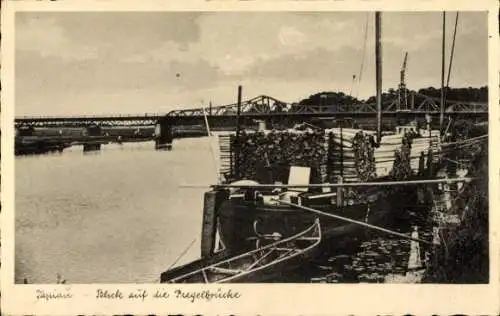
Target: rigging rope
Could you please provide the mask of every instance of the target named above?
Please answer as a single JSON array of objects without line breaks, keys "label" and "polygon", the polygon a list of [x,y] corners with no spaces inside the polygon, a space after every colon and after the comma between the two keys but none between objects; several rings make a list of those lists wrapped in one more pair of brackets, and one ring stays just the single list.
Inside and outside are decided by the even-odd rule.
[{"label": "rigging rope", "polygon": [[459,12],[456,13],[456,14],[454,30],[453,36],[452,45],[450,56],[450,60],[448,72],[447,77],[447,82],[446,87],[448,90],[450,79],[452,66],[454,54],[456,37],[457,28],[459,16]]},{"label": "rigging rope", "polygon": [[446,86],[443,93],[444,95],[444,101],[446,105],[446,95],[449,88],[449,84],[451,75],[451,72],[453,61],[455,47],[456,37],[457,28],[459,16],[459,12],[456,13],[455,22],[453,36],[452,42],[452,46],[450,54],[449,68],[448,69]]},{"label": "rigging rope", "polygon": [[214,170],[216,174],[216,178],[217,178],[219,183],[221,182],[220,179],[219,161],[216,156],[215,151],[213,147],[212,140],[212,133],[211,133],[209,124],[208,119],[204,105],[202,103],[202,109],[203,113],[208,136],[209,140],[209,144],[212,157],[213,165],[214,163]]},{"label": "rigging rope", "polygon": [[356,92],[356,96],[354,97],[358,98],[359,92],[359,88],[362,78],[362,73],[363,75],[365,57],[366,53],[366,49],[368,30],[369,18],[369,14],[366,15],[365,29],[364,40],[362,52],[362,59],[359,73],[357,83]]},{"label": "rigging rope", "polygon": [[194,238],[191,242],[183,251],[171,264],[168,268],[167,271],[171,269],[187,252],[192,246],[197,239],[198,238]]},{"label": "rigging rope", "polygon": [[486,138],[488,138],[488,135],[483,135],[479,136],[463,140],[454,142],[444,143],[443,141],[442,146],[447,146],[456,144],[469,143],[476,142],[479,140]]},{"label": "rigging rope", "polygon": [[430,241],[417,238],[400,233],[393,230],[388,229],[378,226],[359,221],[346,217],[330,213],[325,212],[308,207],[282,200],[278,199],[270,199],[273,201],[286,205],[291,206],[307,211],[318,214],[324,216],[355,224],[369,228],[387,233],[393,235],[407,239],[427,244],[432,244]]}]

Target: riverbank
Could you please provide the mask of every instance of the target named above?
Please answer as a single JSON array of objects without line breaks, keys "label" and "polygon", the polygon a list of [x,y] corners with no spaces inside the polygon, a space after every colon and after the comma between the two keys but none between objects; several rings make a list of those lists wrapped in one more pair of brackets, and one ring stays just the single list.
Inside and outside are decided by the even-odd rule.
[{"label": "riverbank", "polygon": [[489,211],[488,188],[488,147],[486,143],[475,154],[468,170],[468,175],[477,179],[461,187],[451,187],[448,194],[448,200],[444,195],[436,199],[437,203],[433,210],[436,228],[434,233],[436,244],[431,255],[429,268],[424,277],[423,282],[434,283],[489,283]]}]

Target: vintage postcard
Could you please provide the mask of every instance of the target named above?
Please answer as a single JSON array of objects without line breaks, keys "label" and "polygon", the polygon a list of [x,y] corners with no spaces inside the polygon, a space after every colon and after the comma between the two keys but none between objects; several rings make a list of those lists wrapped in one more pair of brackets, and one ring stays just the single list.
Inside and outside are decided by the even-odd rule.
[{"label": "vintage postcard", "polygon": [[171,315],[175,314],[254,315],[496,314],[500,311],[498,222],[499,182],[498,141],[499,33],[497,1],[426,1],[402,4],[391,1],[191,1],[187,2],[41,1],[12,1],[2,3],[1,126],[2,311],[9,315]]}]

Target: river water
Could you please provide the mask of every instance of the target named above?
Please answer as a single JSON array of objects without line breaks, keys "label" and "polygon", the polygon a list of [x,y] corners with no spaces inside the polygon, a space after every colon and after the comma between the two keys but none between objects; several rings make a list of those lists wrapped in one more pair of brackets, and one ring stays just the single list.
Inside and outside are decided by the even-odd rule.
[{"label": "river water", "polygon": [[61,154],[17,157],[15,163],[16,213],[16,283],[28,279],[29,283],[54,283],[59,272],[69,283],[128,283],[157,282],[161,272],[167,269],[192,242],[196,239],[185,255],[179,260],[178,264],[199,258],[203,197],[204,188],[182,188],[182,184],[211,184],[216,178],[208,138],[175,140],[173,151],[156,151],[152,142],[104,145],[100,152],[84,153],[81,146],[69,148]]},{"label": "river water", "polygon": [[[172,151],[156,151],[152,142],[105,145],[99,152],[83,153],[82,147],[72,147],[59,154],[16,157],[16,283],[22,283],[25,277],[31,283],[55,283],[58,273],[70,283],[154,283],[159,281],[160,273],[168,268],[188,249],[175,265],[186,263],[199,258],[202,216],[203,194],[208,187],[187,188],[182,185],[212,184],[217,180],[210,142],[207,138],[175,140]],[[407,265],[410,245],[407,240],[370,231],[358,236],[348,236],[343,240],[339,240],[320,258],[296,271],[286,274],[270,282],[384,282],[386,275],[397,273],[404,274]],[[413,226],[424,220],[417,212],[405,219],[387,223],[387,227],[402,233],[410,233]],[[401,214],[408,210],[395,210]]]}]

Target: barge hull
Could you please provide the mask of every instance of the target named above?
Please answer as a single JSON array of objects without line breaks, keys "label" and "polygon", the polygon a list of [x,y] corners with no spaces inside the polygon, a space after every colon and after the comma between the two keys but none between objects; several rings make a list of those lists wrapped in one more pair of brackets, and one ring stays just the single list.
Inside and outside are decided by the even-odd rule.
[{"label": "barge hull", "polygon": [[[319,215],[302,210],[286,207],[267,207],[244,205],[237,202],[227,201],[221,205],[218,213],[220,224],[219,233],[225,246],[233,252],[237,253],[255,249],[257,241],[261,243],[272,242],[275,237],[285,238],[301,231],[314,222]],[[389,221],[390,204],[384,199],[370,205],[359,205],[347,206],[340,209],[326,209],[317,208],[317,209],[358,221],[376,225],[384,226],[384,222]],[[323,240],[330,240],[344,236],[357,234],[365,230],[362,226],[333,218],[320,217]]]}]

